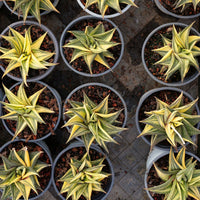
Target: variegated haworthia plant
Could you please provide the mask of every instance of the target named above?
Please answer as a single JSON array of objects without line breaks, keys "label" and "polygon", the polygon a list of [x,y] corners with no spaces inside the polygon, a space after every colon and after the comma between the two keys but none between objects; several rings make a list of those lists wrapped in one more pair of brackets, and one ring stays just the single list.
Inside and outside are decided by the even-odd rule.
[{"label": "variegated haworthia plant", "polygon": [[29,152],[26,147],[25,147],[18,151],[17,151],[13,148],[10,152],[8,158],[2,155],[0,155],[3,161],[3,165],[0,165],[0,187],[3,191],[1,198],[1,200],[6,200],[12,198],[12,200],[17,200],[21,198],[23,196],[24,200],[28,200],[31,190],[32,190],[37,194],[38,194],[38,190],[41,190],[41,188],[37,177],[39,176],[39,172],[43,169],[49,166],[49,165],[40,161],[39,158],[42,152]]},{"label": "variegated haworthia plant", "polygon": [[147,189],[150,191],[154,193],[163,194],[165,195],[164,199],[169,200],[187,200],[189,196],[190,197],[194,198],[195,200],[199,200],[200,198],[199,188],[200,186],[200,170],[195,168],[197,160],[193,161],[193,157],[192,157],[188,159],[185,158],[185,148],[182,148],[177,155],[178,156],[175,156],[171,148],[169,156],[169,165],[164,167],[168,169],[166,170],[159,168],[155,163],[154,166],[159,177],[163,182],[162,184],[149,188]]},{"label": "variegated haworthia plant", "polygon": [[188,142],[194,145],[191,136],[200,134],[200,130],[194,127],[200,120],[200,115],[192,115],[193,112],[198,99],[195,100],[185,105],[183,103],[183,93],[181,93],[179,97],[172,103],[170,105],[156,98],[157,104],[157,109],[149,112],[145,112],[149,117],[141,121],[142,123],[146,124],[142,132],[139,136],[151,135],[151,149],[155,145],[162,141],[167,140],[173,147],[177,148],[177,143],[184,146],[186,142]]},{"label": "variegated haworthia plant", "polygon": [[175,5],[174,3],[175,9],[182,7],[181,12],[185,11],[183,10],[185,9],[192,4],[194,8],[194,11],[196,11],[197,6],[200,2],[200,0],[176,0]]},{"label": "variegated haworthia plant", "polygon": [[63,182],[63,184],[60,192],[61,194],[67,192],[67,196],[66,199],[68,199],[72,196],[72,200],[78,200],[82,196],[86,198],[87,200],[91,200],[92,193],[93,191],[98,192],[105,192],[102,188],[101,183],[102,185],[102,180],[109,176],[110,174],[103,172],[102,170],[104,166],[103,162],[105,158],[99,158],[101,159],[91,161],[91,160],[87,153],[82,157],[82,159],[81,160],[77,160],[73,158],[71,160],[70,164],[70,168],[65,174],[59,181]]},{"label": "variegated haworthia plant", "polygon": [[46,61],[51,58],[55,53],[53,53],[46,51],[40,49],[41,46],[47,33],[44,34],[39,38],[33,42],[32,43],[31,34],[31,27],[29,27],[28,30],[25,30],[25,37],[15,30],[11,28],[10,27],[9,35],[7,36],[2,35],[2,39],[3,38],[9,42],[11,46],[11,50],[10,48],[6,48],[0,47],[0,52],[3,53],[0,57],[0,59],[4,59],[9,62],[9,63],[3,75],[4,76],[14,69],[19,68],[20,70],[21,76],[25,84],[27,85],[27,77],[29,73],[29,69],[39,70],[40,69],[47,69],[47,66],[54,66],[55,64],[56,63],[51,63]]},{"label": "variegated haworthia plant", "polygon": [[32,95],[29,97],[27,97],[24,87],[24,86],[23,82],[19,87],[18,92],[17,90],[17,95],[13,94],[11,91],[4,86],[5,93],[9,103],[5,102],[1,102],[4,106],[4,107],[8,112],[8,113],[0,117],[1,119],[18,121],[17,122],[17,124],[15,134],[13,138],[13,139],[19,135],[25,128],[27,126],[28,126],[35,136],[36,134],[37,136],[38,123],[45,123],[43,119],[41,118],[40,113],[54,113],[54,111],[53,111],[48,108],[41,106],[37,104],[38,99],[42,92],[44,91],[45,87],[42,89],[36,92]]},{"label": "variegated haworthia plant", "polygon": [[137,7],[133,0],[86,0],[85,8],[87,8],[92,5],[95,4],[97,5],[97,7],[99,10],[102,16],[103,18],[106,12],[109,7],[120,13],[122,13],[120,6],[120,4],[125,4]]},{"label": "variegated haworthia plant", "polygon": [[162,57],[159,61],[154,64],[158,65],[162,65],[163,66],[161,70],[161,72],[165,72],[166,80],[168,80],[175,72],[179,71],[181,76],[181,81],[183,81],[188,72],[190,68],[190,66],[195,67],[198,72],[199,72],[199,64],[196,58],[196,57],[200,55],[200,48],[196,45],[199,40],[200,42],[200,36],[194,35],[190,35],[190,31],[192,27],[193,23],[192,24],[186,27],[182,30],[178,32],[173,24],[172,35],[172,39],[167,38],[163,36],[162,37],[164,46],[160,48],[156,49],[153,50],[162,56]]},{"label": "variegated haworthia plant", "polygon": [[25,22],[29,14],[35,17],[40,24],[41,22],[41,18],[40,13],[41,9],[43,11],[54,11],[59,12],[54,6],[51,1],[52,0],[8,0],[6,1],[10,1],[14,2],[13,12],[16,11],[17,11],[19,15],[23,15],[23,18]]},{"label": "variegated haworthia plant", "polygon": [[112,142],[117,143],[111,136],[120,132],[127,129],[112,124],[116,123],[120,123],[117,120],[117,119],[122,110],[120,110],[116,112],[111,112],[111,108],[108,107],[108,100],[109,96],[108,96],[102,100],[102,102],[97,105],[92,101],[88,98],[88,97],[84,92],[84,102],[81,102],[69,101],[72,107],[65,114],[70,118],[64,126],[71,126],[70,135],[68,141],[80,136],[84,142],[86,148],[88,152],[89,152],[90,145],[95,141],[101,146],[108,151],[107,147],[106,146],[106,142]]},{"label": "variegated haworthia plant", "polygon": [[86,26],[85,31],[68,31],[71,33],[75,36],[75,39],[70,40],[67,44],[62,47],[64,47],[73,48],[74,49],[72,57],[70,62],[72,62],[78,58],[83,57],[88,67],[91,74],[92,74],[92,65],[93,61],[96,61],[101,64],[105,66],[109,69],[110,69],[110,67],[108,63],[105,58],[105,57],[109,58],[114,59],[113,54],[107,50],[117,45],[119,45],[120,44],[112,41],[113,35],[116,29],[112,29],[108,31],[105,31],[103,23],[99,24],[94,28],[90,26]]}]

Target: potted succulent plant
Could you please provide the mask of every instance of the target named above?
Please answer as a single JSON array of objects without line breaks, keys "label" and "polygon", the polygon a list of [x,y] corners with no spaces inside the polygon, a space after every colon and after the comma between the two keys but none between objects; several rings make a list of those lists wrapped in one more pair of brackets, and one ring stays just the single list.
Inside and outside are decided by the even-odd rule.
[{"label": "potted succulent plant", "polygon": [[61,115],[61,101],[58,93],[53,89],[49,86],[41,82],[28,82],[29,87],[25,87],[23,83],[17,83],[8,90],[4,85],[5,95],[1,104],[3,105],[1,108],[1,117],[3,124],[6,129],[14,138],[18,137],[24,140],[40,140],[44,139],[53,134],[57,127],[59,123]]},{"label": "potted succulent plant", "polygon": [[197,78],[199,74],[199,70],[198,57],[200,54],[200,49],[198,46],[198,42],[200,39],[200,34],[196,30],[192,28],[193,23],[188,26],[184,24],[180,23],[169,23],[160,26],[151,32],[145,40],[142,49],[142,61],[146,71],[154,80],[162,84],[170,86],[181,86],[191,82]]},{"label": "potted succulent plant", "polygon": [[193,154],[185,151],[185,148],[182,148],[176,155],[171,148],[170,152],[168,151],[161,151],[156,159],[153,160],[149,165],[145,174],[145,188],[150,200],[165,199],[169,200],[173,199],[182,200],[188,200],[193,199],[197,200],[200,199],[199,186],[200,188],[200,171],[199,173],[200,165],[200,159]]},{"label": "potted succulent plant", "polygon": [[4,200],[9,199],[16,200],[21,199],[28,200],[33,200],[43,195],[47,191],[50,186],[51,182],[52,170],[52,159],[48,149],[43,143],[30,142],[26,143],[20,140],[15,140],[15,141],[7,143],[1,147],[0,152],[0,188],[2,191],[1,199]]},{"label": "potted succulent plant", "polygon": [[122,35],[120,31],[112,21],[108,20],[103,20],[103,19],[90,16],[83,16],[71,22],[65,29],[62,34],[60,42],[60,49],[61,55],[65,63],[70,69],[79,74],[85,76],[91,77],[95,77],[103,75],[113,70],[119,63],[122,57],[124,49],[124,44]]},{"label": "potted succulent plant", "polygon": [[0,0],[1,1],[3,1],[6,7],[13,13],[19,17],[23,17],[24,22],[25,22],[27,18],[36,18],[39,23],[41,24],[41,15],[43,15],[47,14],[52,11],[59,12],[56,8],[55,8],[59,1],[60,0],[52,0],[54,1],[48,0],[28,0],[30,1],[24,0],[19,0],[21,1],[15,0]]},{"label": "potted succulent plant", "polygon": [[71,144],[61,152],[56,158],[54,162],[53,168],[53,172],[52,177],[53,185],[56,191],[63,200],[68,199],[78,200],[83,198],[90,200],[105,200],[112,188],[114,180],[114,173],[112,165],[110,161],[106,155],[97,147],[92,145],[88,155],[83,143],[76,142]]},{"label": "potted succulent plant", "polygon": [[124,13],[132,6],[138,7],[137,6],[134,2],[134,0],[113,0],[109,1],[99,0],[77,0],[77,1],[81,8],[85,10],[88,14],[92,15],[95,17],[111,18],[116,17]]},{"label": "potted succulent plant", "polygon": [[88,152],[92,143],[95,142],[108,151],[106,144],[108,142],[117,142],[113,139],[113,135],[115,135],[126,129],[124,128],[126,123],[127,117],[127,112],[126,105],[124,101],[120,95],[113,89],[103,84],[97,83],[91,83],[82,85],[72,91],[68,96],[65,101],[63,110],[64,116],[65,125],[63,125],[69,129],[70,135],[68,141],[69,141],[75,138],[80,137],[84,143]]},{"label": "potted succulent plant", "polygon": [[139,133],[145,141],[146,142],[151,145],[151,150],[156,144],[156,147],[164,148],[168,148],[172,145],[176,150],[179,145],[185,146],[188,142],[194,145],[196,144],[192,140],[192,136],[200,134],[199,128],[200,116],[199,108],[196,104],[198,99],[194,100],[189,94],[179,89],[175,88],[160,88],[151,90],[143,95],[140,100],[136,112],[136,125]]},{"label": "potted succulent plant", "polygon": [[43,25],[39,25],[38,23],[29,21],[25,22],[20,21],[12,24],[8,27],[1,33],[0,42],[0,66],[4,73],[3,76],[7,75],[11,78],[17,81],[23,80],[26,84],[27,81],[34,81],[39,80],[47,76],[53,69],[58,59],[59,55],[58,44],[55,37],[51,31]]},{"label": "potted succulent plant", "polygon": [[186,19],[195,18],[200,16],[200,9],[199,0],[189,1],[191,0],[175,0],[177,1],[171,0],[155,0],[155,3],[160,10],[164,13],[172,16],[177,18]]}]

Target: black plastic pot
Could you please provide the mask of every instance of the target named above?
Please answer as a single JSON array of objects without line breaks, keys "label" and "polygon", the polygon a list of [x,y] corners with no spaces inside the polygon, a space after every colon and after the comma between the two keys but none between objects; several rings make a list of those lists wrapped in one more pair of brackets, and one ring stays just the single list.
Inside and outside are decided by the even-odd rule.
[{"label": "black plastic pot", "polygon": [[[59,110],[58,119],[56,124],[55,125],[53,130],[55,131],[57,128],[59,124],[61,117],[61,104],[62,106],[61,98],[59,94],[56,90],[45,83],[44,83],[40,81],[36,81],[36,83],[42,84],[43,86],[48,88],[48,90],[50,90],[54,96],[57,102]],[[11,130],[9,128],[6,123],[6,120],[2,119],[3,124],[7,132],[9,132],[10,135],[14,136],[14,132]],[[49,132],[48,134],[41,138],[34,140],[29,140],[30,142],[39,141],[43,140],[50,136],[53,133]],[[11,90],[16,86],[21,84],[21,82],[19,82],[17,83],[10,88],[9,90]],[[2,108],[2,104],[0,107],[0,112],[1,116],[3,115],[2,112],[3,114]],[[5,101],[6,97],[6,95],[4,96],[2,101]],[[22,141],[26,141],[25,139],[21,139]]]},{"label": "black plastic pot", "polygon": [[[113,186],[114,182],[114,172],[112,164],[108,157],[103,153],[101,149],[94,145],[91,145],[91,149],[95,150],[100,153],[104,156],[105,156],[105,160],[106,160],[109,166],[108,166],[109,168],[110,180],[109,184],[105,190],[107,192],[100,195],[95,199],[92,200],[105,200],[110,192]],[[84,147],[84,144],[81,142],[74,142],[72,143],[62,151],[59,153],[54,162],[53,165],[52,181],[54,188],[59,196],[62,200],[63,200],[67,199],[63,197],[58,190],[57,186],[56,188],[54,173],[55,173],[55,168],[57,164],[60,157],[66,152],[73,148],[80,147]]]},{"label": "black plastic pot", "polygon": [[[160,88],[156,88],[151,90],[147,92],[140,98],[136,111],[136,115],[135,120],[138,133],[141,134],[142,130],[139,121],[139,116],[140,110],[142,106],[142,105],[146,99],[147,99],[152,95],[158,92],[165,90],[174,91],[179,93],[183,92],[183,95],[187,97],[192,101],[195,99],[188,93],[178,88],[168,87],[162,87]],[[164,150],[169,150],[170,146],[166,146],[158,144],[154,146],[156,147],[154,148],[162,149],[160,150],[166,149]],[[145,136],[141,136],[144,141],[150,146],[151,146],[151,142]],[[200,115],[200,113],[198,105],[196,103],[195,108],[197,112],[197,115]],[[199,130],[200,124],[198,122],[197,127]],[[186,144],[188,144],[187,142]]]}]

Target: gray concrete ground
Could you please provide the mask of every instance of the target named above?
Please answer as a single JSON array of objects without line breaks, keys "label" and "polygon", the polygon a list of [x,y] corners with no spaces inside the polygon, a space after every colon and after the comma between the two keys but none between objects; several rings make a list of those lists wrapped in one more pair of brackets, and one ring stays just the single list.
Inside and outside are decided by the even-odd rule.
[{"label": "gray concrete ground", "polygon": [[[109,156],[113,164],[115,173],[115,180],[114,187],[106,200],[144,200],[148,199],[144,190],[144,186],[143,182],[145,170],[145,165],[149,150],[149,146],[140,139],[136,139],[138,133],[137,132],[135,124],[135,112],[140,96],[145,92],[151,89],[162,86],[151,79],[143,68],[140,55],[143,42],[148,34],[157,26],[165,23],[179,21],[189,24],[194,20],[180,20],[168,16],[160,12],[151,0],[137,0],[135,1],[139,8],[131,8],[124,14],[116,18],[112,19],[118,26],[121,30],[125,41],[125,51],[121,62],[114,72],[98,78],[86,78],[78,76],[67,68],[60,57],[59,64],[52,73],[53,75],[49,75],[44,81],[48,83],[59,91],[63,100],[72,89],[81,84],[88,82],[102,82],[111,86],[120,92],[126,101],[128,109],[128,121],[127,123],[128,131],[122,133],[122,137],[116,140],[121,145],[109,144]],[[61,14],[52,13],[42,18],[42,23],[48,26],[55,34],[58,40],[58,41],[63,30],[70,21],[82,15],[86,15],[86,13],[80,9],[76,1],[77,0],[60,0],[60,1],[57,7]],[[3,6],[0,10],[0,32],[11,23],[17,20],[17,18],[9,13],[7,9]],[[61,129],[56,132],[56,136],[46,141],[51,149],[56,148],[52,146],[59,140],[67,137],[66,130],[61,130]],[[197,80],[182,88],[190,93],[193,97],[197,97],[198,93],[198,82]],[[43,197],[38,200],[51,200],[60,199],[56,195],[52,187]],[[6,136],[1,142],[1,144],[10,138]],[[199,24],[197,19],[197,23],[195,25],[198,30],[199,28]],[[59,85],[56,79],[56,77],[59,77]],[[11,81],[6,79],[5,82],[10,83]]]}]

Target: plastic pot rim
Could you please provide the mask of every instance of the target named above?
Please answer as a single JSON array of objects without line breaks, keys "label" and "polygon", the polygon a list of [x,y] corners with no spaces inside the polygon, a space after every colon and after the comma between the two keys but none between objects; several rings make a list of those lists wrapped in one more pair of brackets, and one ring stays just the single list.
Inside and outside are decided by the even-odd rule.
[{"label": "plastic pot rim", "polygon": [[[54,96],[57,102],[58,106],[59,113],[58,114],[58,118],[56,123],[53,129],[55,131],[57,128],[60,122],[62,113],[61,115],[62,110],[61,105],[61,99],[59,93],[53,88],[47,84],[43,82],[39,81],[32,81],[33,83],[37,83],[42,85],[50,90],[51,92]],[[7,132],[12,136],[14,136],[14,133],[10,130],[5,121],[7,120],[2,119],[2,122]],[[49,137],[52,133],[50,131],[49,133],[42,137],[35,140],[28,140],[31,142],[36,142],[36,141],[38,142],[43,140]],[[11,90],[18,85],[19,85],[23,82],[18,82],[16,83],[8,89]],[[1,103],[0,106],[0,113],[2,117],[2,107],[3,107]],[[6,97],[6,96],[5,94],[2,101],[4,101]],[[25,139],[19,139],[25,142],[27,140]],[[18,138],[17,136],[16,138]]]},{"label": "plastic pot rim", "polygon": [[[60,197],[62,200],[66,200],[65,199],[60,193],[57,188],[55,184],[54,174],[56,165],[60,157],[66,152],[73,148],[80,147],[84,147],[85,149],[85,147],[83,143],[79,141],[78,141],[71,143],[71,144],[61,151],[56,157],[53,164],[52,171],[53,171],[51,179],[52,179],[52,183],[54,188],[56,192]],[[93,149],[97,151],[103,155],[103,157],[104,155],[107,161],[111,172],[110,171],[111,177],[110,175],[111,179],[111,182],[108,190],[105,195],[101,200],[107,199],[106,198],[112,189],[114,182],[114,170],[111,162],[107,155],[97,146],[92,144],[91,147],[91,149]]]},{"label": "plastic pot rim", "polygon": [[[6,0],[3,1],[4,4],[10,12],[15,14],[17,16],[23,18],[23,15],[19,14],[17,14],[19,13],[15,11],[13,12],[12,10],[8,5],[6,1]],[[41,11],[40,16],[45,15],[53,11],[45,11],[41,10],[42,12]],[[56,7],[59,1],[60,0],[54,0],[53,4],[54,6],[55,7]],[[28,15],[27,18],[27,19],[31,19],[36,18],[32,15]]]},{"label": "plastic pot rim", "polygon": [[176,18],[185,19],[189,19],[196,18],[200,16],[200,13],[193,15],[189,15],[185,16],[176,14],[172,12],[171,12],[164,7],[159,1],[160,0],[154,0],[154,1],[156,5],[159,9],[161,11],[166,14]]},{"label": "plastic pot rim", "polygon": [[[145,59],[144,50],[145,52],[146,45],[149,40],[155,33],[163,28],[172,26],[174,24],[176,26],[180,26],[184,27],[188,26],[187,24],[176,22],[171,22],[173,23],[169,23],[163,24],[159,26],[152,31],[150,33],[146,38],[143,44],[141,53],[142,61],[144,67],[149,76],[154,80],[159,83],[163,85],[175,87],[183,86],[190,83],[196,79],[199,76],[200,72],[196,71],[191,77],[185,78],[183,82],[179,81],[177,82],[167,83],[163,81],[160,80],[153,75],[149,70],[146,64]],[[200,36],[200,34],[197,30],[192,27],[191,30],[192,31],[198,36]]]},{"label": "plastic pot rim", "polygon": [[[80,17],[70,22],[66,27],[62,33],[60,40],[60,53],[62,58],[65,63],[71,70],[80,75],[88,77],[97,77],[102,76],[112,71],[117,67],[121,60],[123,56],[124,50],[124,40],[121,32],[117,25],[110,20],[108,19],[103,19],[101,18],[88,15]],[[80,72],[71,66],[71,65],[67,60],[65,57],[63,45],[65,44],[65,37],[67,33],[73,25],[80,21],[83,21],[88,19],[96,19],[102,21],[106,21],[112,25],[115,28],[119,35],[119,37],[121,41],[121,46],[120,55],[118,59],[117,59],[115,63],[111,68],[111,70],[109,69],[101,73],[97,74],[92,74],[84,72]]]},{"label": "plastic pot rim", "polygon": [[[53,63],[57,63],[59,56],[59,48],[57,40],[55,37],[55,36],[51,30],[44,25],[42,23],[41,25],[38,23],[34,21],[28,21],[22,22],[24,21],[19,21],[11,24],[3,30],[1,34],[0,35],[0,39],[2,34],[3,35],[7,32],[9,31],[9,27],[15,28],[16,27],[24,25],[30,25],[28,26],[34,25],[40,27],[43,31],[48,32],[48,36],[50,37],[53,42],[54,47],[54,51],[55,53]],[[53,66],[51,66],[46,69],[45,73],[31,78],[27,77],[27,82],[37,81],[42,79],[49,75],[53,70],[54,69],[56,64]],[[20,77],[13,76],[13,75],[9,73],[5,75],[12,79],[16,81],[22,81],[21,75]],[[5,68],[1,65],[0,66],[1,70],[4,72],[5,72]]]},{"label": "plastic pot rim", "polygon": [[[181,93],[181,92],[192,101],[195,99],[187,92],[181,89],[172,87],[161,87],[159,88],[155,88],[151,90],[148,91],[142,95],[140,99],[136,110],[135,119],[136,126],[138,134],[139,135],[140,135],[142,131],[140,127],[139,118],[139,113],[142,105],[147,98],[153,94],[157,92],[165,90],[169,90]],[[171,147],[169,146],[165,146],[167,147],[156,145],[153,147],[157,149],[167,150]],[[149,140],[147,140],[145,136],[141,136],[141,137],[144,141],[146,143],[150,146],[151,146],[151,144]],[[195,108],[197,111],[197,115],[200,115],[200,111],[199,108],[197,104],[195,104]],[[200,124],[198,122],[197,127],[199,130]],[[182,147],[180,146],[178,149],[179,149]],[[187,142],[186,144],[188,144]]]},{"label": "plastic pot rim", "polygon": [[[36,196],[29,199],[30,200],[35,200],[42,196],[49,188],[52,182],[53,166],[53,160],[51,156],[50,150],[48,149],[47,148],[43,143],[43,141],[29,141],[26,143],[33,143],[41,147],[42,147],[42,148],[48,156],[50,161],[51,167],[51,176],[49,182],[46,187],[41,193]],[[12,141],[9,141],[0,147],[0,152],[7,146],[12,143],[17,142],[24,142],[24,141],[20,139],[16,139]],[[19,200],[24,200],[20,198]]]},{"label": "plastic pot rim", "polygon": [[[155,157],[157,158],[151,160],[153,160],[153,161],[146,170],[144,178],[144,184],[145,188],[148,188],[148,184],[147,181],[148,175],[150,170],[153,165],[153,162],[155,162],[159,160],[161,158],[169,154],[170,151],[168,150],[166,151],[161,152],[163,153],[159,153],[161,154]],[[190,152],[186,151],[186,154],[190,156],[195,158],[196,160],[200,162],[200,158],[198,157],[194,154]],[[146,192],[150,200],[154,200],[151,195],[149,191],[147,189]]]}]

